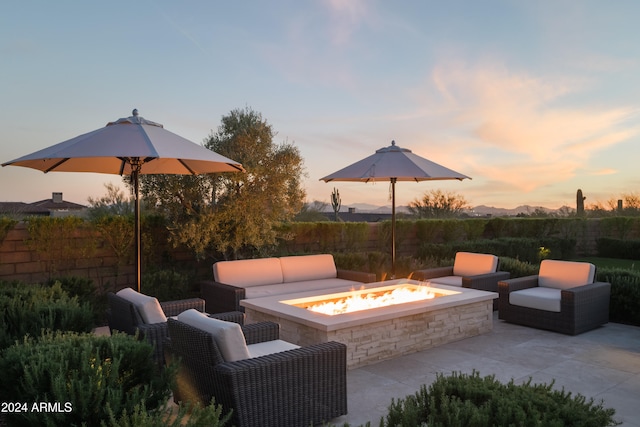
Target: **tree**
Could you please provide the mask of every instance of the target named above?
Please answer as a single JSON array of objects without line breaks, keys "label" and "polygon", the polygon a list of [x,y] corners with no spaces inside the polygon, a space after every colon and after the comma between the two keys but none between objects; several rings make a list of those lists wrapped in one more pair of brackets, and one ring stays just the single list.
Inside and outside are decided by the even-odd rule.
[{"label": "tree", "polygon": [[92,219],[106,215],[120,215],[122,216],[133,215],[134,211],[134,200],[133,196],[127,197],[124,192],[117,186],[111,183],[104,184],[107,191],[106,195],[95,199],[91,197],[88,198],[89,208],[89,215]]},{"label": "tree", "polygon": [[458,216],[466,209],[469,209],[469,204],[463,196],[452,192],[446,192],[439,189],[429,191],[424,193],[422,199],[415,199],[409,203],[408,208],[411,214],[419,218],[450,218]]},{"label": "tree", "polygon": [[279,144],[272,142],[276,134],[269,123],[259,113],[248,108],[232,110],[229,115],[223,116],[221,125],[205,139],[204,146],[218,153],[241,163],[247,173],[224,173],[196,176],[143,176],[143,195],[167,215],[172,226],[172,236],[175,243],[183,243],[200,255],[213,251],[220,253],[228,259],[251,255],[255,252],[262,252],[277,242],[276,226],[282,222],[290,220],[301,210],[306,196],[301,186],[301,180],[304,174],[303,160],[298,150],[293,144],[286,142]]}]

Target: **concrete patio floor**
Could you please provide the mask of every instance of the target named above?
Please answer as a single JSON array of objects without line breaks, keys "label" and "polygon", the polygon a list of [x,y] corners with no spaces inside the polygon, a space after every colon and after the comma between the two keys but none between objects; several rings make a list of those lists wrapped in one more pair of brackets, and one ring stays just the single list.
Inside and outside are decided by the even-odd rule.
[{"label": "concrete patio floor", "polygon": [[598,329],[576,336],[569,336],[511,324],[499,320],[495,311],[493,332],[390,360],[348,371],[348,414],[330,421],[339,426],[346,422],[355,427],[371,421],[372,427],[377,427],[381,417],[385,415],[392,398],[403,398],[418,391],[421,385],[433,383],[437,373],[447,374],[453,372],[471,373],[475,368],[482,376],[495,375],[497,380],[505,383],[513,379],[519,384],[531,378],[534,383],[550,383],[555,379],[555,388],[594,398],[598,402],[604,399],[604,406],[616,409],[615,418],[625,426],[640,427],[640,327],[609,323]]}]

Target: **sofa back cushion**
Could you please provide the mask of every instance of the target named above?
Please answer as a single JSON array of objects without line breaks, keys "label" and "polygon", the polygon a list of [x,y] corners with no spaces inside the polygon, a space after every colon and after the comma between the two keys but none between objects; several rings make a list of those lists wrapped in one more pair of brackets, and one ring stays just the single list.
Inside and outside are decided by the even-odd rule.
[{"label": "sofa back cushion", "polygon": [[320,254],[318,255],[311,255],[284,257],[280,258],[280,263],[284,282],[293,282],[333,278],[337,278],[337,271],[334,260],[333,255],[329,254]]},{"label": "sofa back cushion", "polygon": [[498,262],[499,260],[497,256],[489,254],[485,254],[465,252],[457,252],[456,255],[453,270],[453,274],[456,276],[466,277],[496,272],[498,267]]},{"label": "sofa back cushion", "polygon": [[227,362],[247,359],[251,357],[240,325],[233,322],[229,322],[209,317],[205,314],[193,309],[189,309],[179,314],[177,320],[204,331],[211,334],[223,357]]},{"label": "sofa back cushion", "polygon": [[541,261],[538,280],[538,286],[560,289],[567,289],[588,284],[593,283],[595,279],[595,267],[592,263],[551,260],[545,260]]},{"label": "sofa back cushion", "polygon": [[213,275],[216,282],[242,287],[248,287],[262,285],[275,284],[283,282],[283,275],[279,258],[259,258],[254,259],[227,261],[220,261],[213,264]]},{"label": "sofa back cushion", "polygon": [[167,321],[166,317],[157,299],[156,298],[139,293],[131,288],[125,288],[115,293],[120,297],[132,303],[138,310],[144,322],[150,324],[165,322]]}]

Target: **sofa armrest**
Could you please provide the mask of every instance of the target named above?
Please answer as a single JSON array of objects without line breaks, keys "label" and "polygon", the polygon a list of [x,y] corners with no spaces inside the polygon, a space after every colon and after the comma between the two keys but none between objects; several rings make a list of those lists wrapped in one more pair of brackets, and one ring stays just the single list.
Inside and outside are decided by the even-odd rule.
[{"label": "sofa armrest", "polygon": [[337,269],[337,278],[365,283],[371,283],[376,281],[376,274],[372,273],[349,270],[345,270]]},{"label": "sofa armrest", "polygon": [[201,297],[205,300],[205,306],[208,313],[215,313],[235,311],[244,312],[244,307],[239,305],[240,300],[245,299],[245,289],[240,287],[213,281],[202,281],[200,284]]},{"label": "sofa armrest", "polygon": [[498,282],[510,279],[510,273],[502,271],[495,272],[472,276],[462,278],[462,287],[493,292],[498,292]]},{"label": "sofa armrest", "polygon": [[172,316],[176,316],[186,310],[191,309],[195,309],[201,312],[205,312],[205,301],[200,298],[192,298],[190,299],[176,300],[172,301],[160,302],[160,305],[164,312],[165,316],[169,317]]},{"label": "sofa armrest", "polygon": [[279,324],[274,322],[265,321],[246,325],[243,326],[242,329],[245,339],[247,345],[268,341],[270,341],[279,339]]},{"label": "sofa armrest", "polygon": [[444,267],[439,267],[414,271],[410,274],[409,278],[415,280],[421,281],[425,281],[429,279],[440,277],[451,276],[453,275],[453,266],[446,266]]}]

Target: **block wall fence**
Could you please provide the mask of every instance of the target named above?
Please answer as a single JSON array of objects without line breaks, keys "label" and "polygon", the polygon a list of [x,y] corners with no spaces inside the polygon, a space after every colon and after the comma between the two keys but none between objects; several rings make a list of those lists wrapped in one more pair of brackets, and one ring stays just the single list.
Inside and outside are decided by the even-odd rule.
[{"label": "block wall fence", "polygon": [[[135,273],[132,255],[120,258],[96,236],[87,231],[79,231],[67,245],[72,248],[81,248],[89,238],[96,243],[89,251],[76,251],[55,266],[46,254],[39,253],[30,247],[27,242],[29,235],[24,223],[20,222],[0,241],[0,280],[12,281],[17,280],[31,283],[42,282],[56,277],[71,276],[90,278],[99,286],[117,289],[135,282]],[[194,271],[199,278],[209,278],[211,274],[211,266],[213,260],[198,260],[188,248],[174,248],[167,246],[148,251],[143,247],[143,256],[148,256],[146,252],[154,252],[155,259],[151,264],[162,266],[162,261],[168,266]],[[596,239],[602,236],[598,219],[588,219],[581,233],[577,236],[577,255],[595,255]],[[313,253],[326,252],[332,249],[308,236],[300,236],[286,243],[284,250],[290,253]],[[369,223],[367,240],[359,245],[358,250],[362,252],[388,250],[381,248],[380,234],[383,229],[380,223]],[[406,256],[416,253],[420,243],[414,233],[404,236],[397,246],[397,256]]]}]

